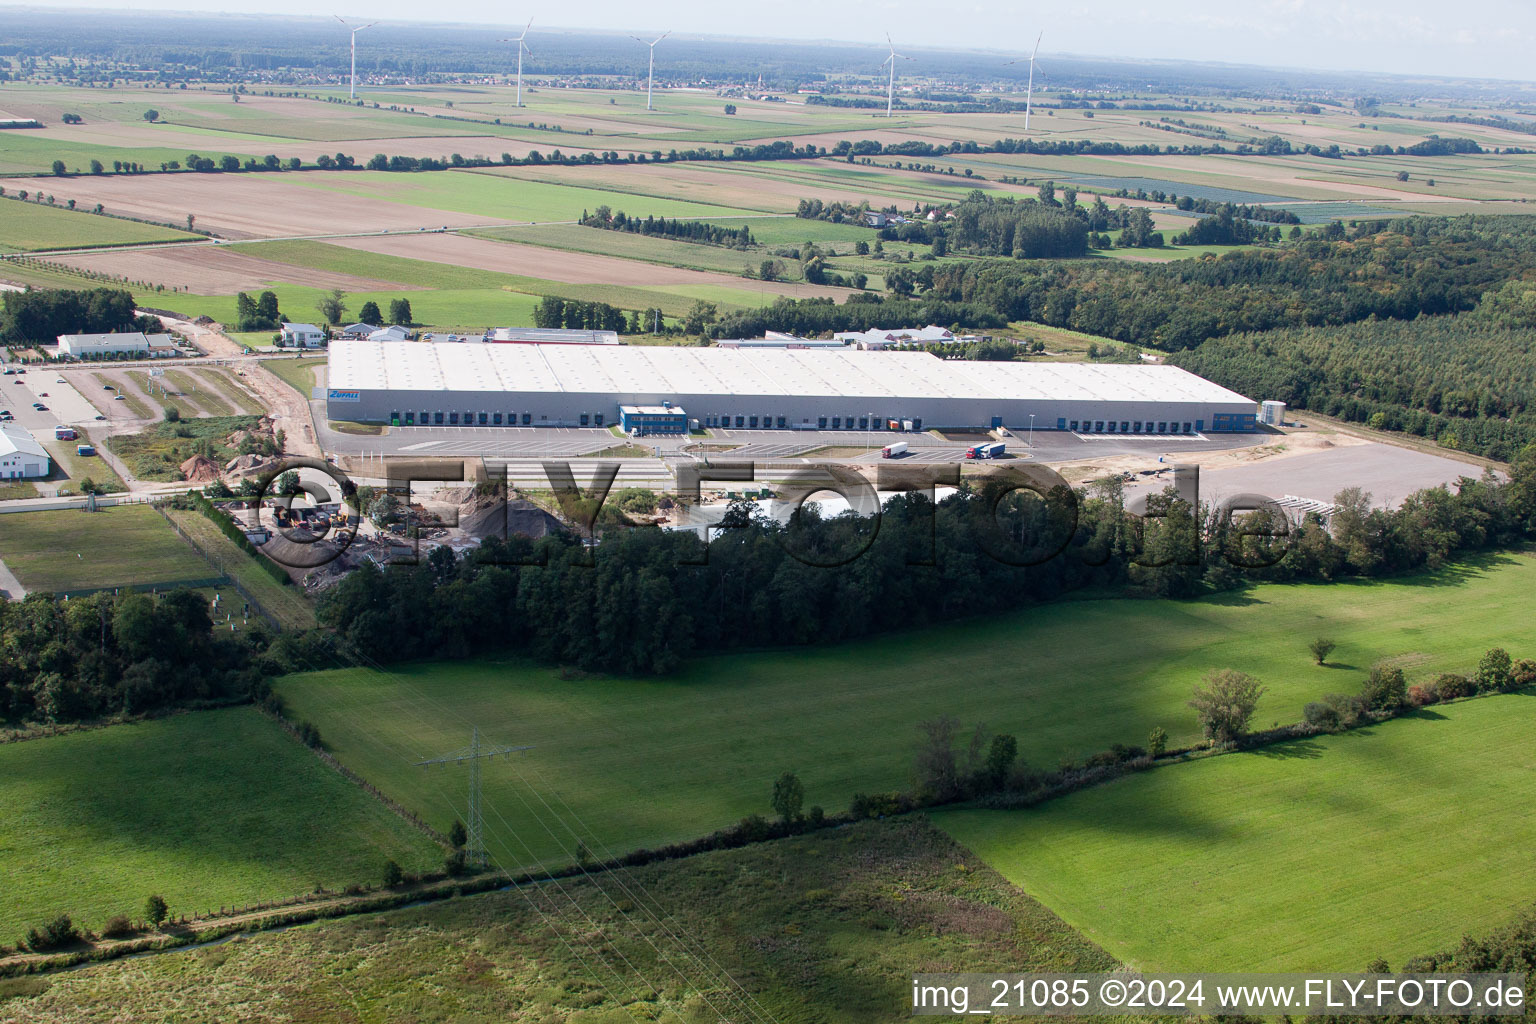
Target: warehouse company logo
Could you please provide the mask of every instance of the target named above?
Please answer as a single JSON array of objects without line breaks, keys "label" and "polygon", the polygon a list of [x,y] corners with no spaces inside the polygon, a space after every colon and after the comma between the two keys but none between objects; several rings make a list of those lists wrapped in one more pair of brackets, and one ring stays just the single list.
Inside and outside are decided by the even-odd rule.
[{"label": "warehouse company logo", "polygon": [[333,401],[342,402],[357,403],[361,401],[361,397],[360,392],[354,390],[328,389],[328,400]]},{"label": "warehouse company logo", "polygon": [[[928,544],[906,556],[908,566],[938,566],[937,526],[941,491],[964,493],[973,513],[964,519],[978,550],[997,562],[1023,568],[1038,566],[1074,551],[1082,497],[1050,466],[996,466],[980,478],[962,477],[958,464],[877,465],[872,480],[846,464],[807,464],[788,473],[775,469],[772,496],[766,503],[737,498],[692,527],[702,543],[678,564],[708,566],[710,542],[729,530],[776,522],[774,534],[789,555],[808,567],[832,569],[855,563],[873,545],[882,525],[882,495],[925,498]],[[1268,496],[1244,493],[1208,508],[1200,503],[1198,466],[1179,466],[1174,485],[1131,516],[1141,543],[1126,551],[1131,563],[1145,568],[1201,564],[1207,543],[1234,569],[1254,571],[1274,565],[1286,556],[1295,535],[1285,508]],[[273,535],[263,553],[289,567],[312,569],[336,560],[352,545],[368,509],[358,508],[357,485],[338,467],[314,458],[289,458],[265,474],[256,507],[258,525]],[[417,564],[420,555],[418,522],[409,498],[423,488],[494,482],[507,502],[514,490],[512,481],[488,472],[483,462],[473,474],[464,460],[423,459],[391,462],[377,495],[392,495],[398,513],[379,529],[380,550],[375,560],[390,564]],[[540,466],[563,519],[582,542],[582,556],[572,564],[595,566],[601,534],[596,525],[621,468],[618,462],[582,462],[594,472],[588,486],[578,486],[570,462],[546,461]],[[702,510],[705,488],[755,481],[757,465],[749,461],[703,461],[678,467],[677,493],[685,507]],[[809,507],[833,495],[843,502],[854,528],[839,530],[834,542],[823,529],[820,511]],[[480,560],[492,564],[542,565],[545,553],[518,559],[504,544],[481,548]],[[1148,544],[1157,533],[1179,542]]]}]

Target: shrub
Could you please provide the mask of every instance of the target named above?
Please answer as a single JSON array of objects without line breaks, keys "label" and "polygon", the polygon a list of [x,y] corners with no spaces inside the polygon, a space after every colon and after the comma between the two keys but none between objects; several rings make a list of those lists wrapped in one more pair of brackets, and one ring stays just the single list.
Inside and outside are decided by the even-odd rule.
[{"label": "shrub", "polygon": [[1341,727],[1342,718],[1338,709],[1328,703],[1321,701],[1315,701],[1307,703],[1303,713],[1305,721],[1310,725],[1323,730],[1332,731]]},{"label": "shrub", "polygon": [[107,920],[102,929],[102,936],[113,938],[120,938],[131,934],[136,930],[127,915],[115,915]]},{"label": "shrub", "polygon": [[1513,663],[1511,670],[1511,689],[1523,689],[1536,684],[1536,662],[1531,659],[1519,659]]},{"label": "shrub", "polygon": [[145,909],[145,918],[154,926],[158,928],[167,918],[169,914],[168,905],[164,898],[157,894],[147,897]]},{"label": "shrub", "polygon": [[300,740],[307,746],[316,750],[322,746],[322,740],[318,728],[312,723],[307,720],[302,720],[296,727],[296,731]]},{"label": "shrub", "polygon": [[451,877],[457,877],[466,873],[467,869],[466,852],[462,849],[455,849],[444,858],[444,872]]},{"label": "shrub", "polygon": [[382,874],[383,885],[387,888],[392,888],[401,884],[403,880],[403,873],[399,863],[391,859],[386,861]]},{"label": "shrub", "polygon": [[66,914],[56,918],[39,928],[30,929],[21,945],[34,952],[44,952],[60,948],[79,941],[81,937],[70,916]]},{"label": "shrub", "polygon": [[1421,707],[1439,702],[1440,697],[1434,683],[1416,685],[1409,687],[1407,695],[1408,703],[1414,707]]},{"label": "shrub", "polygon": [[1472,682],[1460,674],[1446,673],[1437,677],[1433,684],[1439,700],[1451,700],[1469,696],[1473,691]]},{"label": "shrub", "polygon": [[1148,752],[1153,758],[1162,756],[1167,748],[1168,734],[1164,728],[1158,726],[1153,728],[1148,737]]}]

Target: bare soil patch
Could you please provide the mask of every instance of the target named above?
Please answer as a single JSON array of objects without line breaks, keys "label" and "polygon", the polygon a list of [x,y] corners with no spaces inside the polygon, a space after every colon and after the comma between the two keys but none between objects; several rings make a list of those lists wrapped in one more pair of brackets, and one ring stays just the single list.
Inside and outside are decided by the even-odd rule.
[{"label": "bare soil patch", "polygon": [[[62,180],[54,178],[12,179],[7,188],[48,191],[88,209],[101,202],[106,212],[173,224],[185,224],[188,213],[196,216],[195,226],[229,238],[264,238],[349,232],[411,230],[427,227],[452,227],[514,222],[481,215],[470,215],[378,199],[365,198],[289,182],[286,175],[181,173],[134,176],[84,176]],[[302,172],[312,176],[323,172]]]}]

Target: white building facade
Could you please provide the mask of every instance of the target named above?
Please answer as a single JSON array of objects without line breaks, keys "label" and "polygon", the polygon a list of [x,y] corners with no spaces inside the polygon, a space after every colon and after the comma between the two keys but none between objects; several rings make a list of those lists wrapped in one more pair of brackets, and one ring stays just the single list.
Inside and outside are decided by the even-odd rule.
[{"label": "white building facade", "polygon": [[955,361],[920,352],[623,346],[485,345],[338,342],[331,348],[327,398],[330,418],[401,425],[544,426],[607,426],[617,421],[620,406],[681,406],[703,426],[742,429],[875,429],[911,421],[912,429],[1024,427],[1093,433],[1140,434],[1253,431],[1256,402],[1173,366]]},{"label": "white building facade", "polygon": [[51,471],[51,459],[45,448],[24,428],[12,423],[0,423],[0,479],[39,479],[47,477]]}]

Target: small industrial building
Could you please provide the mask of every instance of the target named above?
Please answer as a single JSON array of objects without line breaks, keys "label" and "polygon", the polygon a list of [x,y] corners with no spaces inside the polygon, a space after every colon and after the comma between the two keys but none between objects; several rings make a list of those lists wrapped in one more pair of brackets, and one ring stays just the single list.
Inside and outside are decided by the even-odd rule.
[{"label": "small industrial building", "polygon": [[78,359],[85,359],[108,354],[126,354],[153,357],[173,356],[177,354],[177,349],[171,334],[145,334],[141,332],[125,332],[102,334],[66,334],[57,337],[59,354]]},{"label": "small industrial building", "polygon": [[316,348],[325,346],[327,337],[324,331],[312,324],[281,322],[280,336],[284,344],[300,348]]},{"label": "small industrial building", "polygon": [[687,434],[689,429],[688,418],[683,408],[665,403],[658,406],[620,406],[620,428],[626,433],[638,436],[658,434]]},{"label": "small industrial building", "polygon": [[46,450],[28,430],[15,423],[0,423],[0,479],[39,479],[47,477],[51,471],[51,458]]},{"label": "small industrial building", "polygon": [[411,332],[407,329],[398,325],[390,325],[372,331],[366,338],[371,342],[399,342],[411,340]]},{"label": "small industrial building", "polygon": [[495,328],[487,331],[483,340],[492,343],[519,344],[548,344],[619,345],[619,335],[615,331],[553,328]]},{"label": "small industrial building", "polygon": [[358,323],[338,329],[337,338],[344,340],[365,340],[380,327],[363,323]]},{"label": "small industrial building", "polygon": [[942,360],[926,352],[571,345],[487,345],[337,342],[330,350],[327,399],[331,419],[409,425],[540,426],[603,426],[622,421],[621,407],[633,407],[637,424],[643,407],[688,411],[689,426],[759,429],[869,430],[910,422],[912,429],[982,427],[1053,429],[1090,434],[1182,434],[1255,430],[1256,402],[1172,365],[1035,363]]}]

